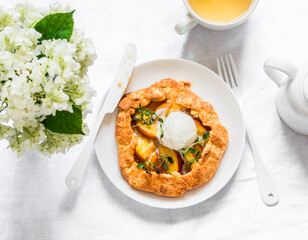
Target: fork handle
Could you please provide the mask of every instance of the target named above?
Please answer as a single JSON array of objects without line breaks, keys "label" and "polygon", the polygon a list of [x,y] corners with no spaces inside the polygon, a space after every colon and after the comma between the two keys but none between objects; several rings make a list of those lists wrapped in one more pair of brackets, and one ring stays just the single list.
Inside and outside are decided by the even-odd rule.
[{"label": "fork handle", "polygon": [[276,205],[279,201],[279,195],[277,187],[268,171],[265,166],[261,157],[253,136],[249,126],[246,119],[245,120],[246,132],[251,148],[255,165],[255,167],[257,175],[257,179],[259,187],[260,194],[262,198],[262,199],[266,205],[271,206]]}]

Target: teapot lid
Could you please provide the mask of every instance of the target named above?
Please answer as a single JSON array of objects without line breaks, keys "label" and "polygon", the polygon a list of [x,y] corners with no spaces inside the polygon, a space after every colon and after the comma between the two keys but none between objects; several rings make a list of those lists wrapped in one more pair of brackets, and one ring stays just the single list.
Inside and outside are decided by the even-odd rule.
[{"label": "teapot lid", "polygon": [[303,93],[306,101],[308,102],[308,74],[307,74],[303,82]]}]

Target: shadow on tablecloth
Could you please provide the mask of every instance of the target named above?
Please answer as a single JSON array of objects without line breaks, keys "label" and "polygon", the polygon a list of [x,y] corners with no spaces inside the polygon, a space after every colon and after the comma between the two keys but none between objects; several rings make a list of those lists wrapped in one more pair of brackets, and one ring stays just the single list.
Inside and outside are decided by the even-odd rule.
[{"label": "shadow on tablecloth", "polygon": [[[226,196],[234,182],[234,179],[237,178],[237,171],[226,186],[219,192],[215,195],[209,199],[193,206],[180,209],[161,209],[148,206],[140,203],[128,197],[115,187],[105,174],[101,168],[97,158],[95,155],[96,160],[95,164],[101,178],[102,186],[107,190],[108,194],[112,197],[113,201],[128,211],[147,222],[165,223],[172,224],[189,220],[190,219],[197,219],[205,215],[213,214],[223,206],[224,202],[233,199],[226,199]],[[244,159],[246,154],[246,150],[242,158]]]},{"label": "shadow on tablecloth", "polygon": [[286,154],[288,153],[295,158],[291,158],[290,161],[296,160],[298,160],[292,164],[301,165],[301,169],[303,170],[305,176],[307,177],[308,175],[308,157],[307,159],[308,151],[308,136],[303,135],[296,132],[291,129],[281,120],[280,121],[281,124],[280,129],[280,134],[285,137],[285,139],[288,144],[286,144],[287,148],[278,150],[283,152],[280,154]]},{"label": "shadow on tablecloth", "polygon": [[218,31],[210,30],[200,26],[195,27],[188,33],[188,37],[182,51],[182,58],[197,62],[211,69],[216,72],[216,58],[224,55],[228,53],[232,53],[236,59],[240,58],[241,51],[245,44],[245,38],[249,38],[246,33],[249,28],[249,20],[238,27],[237,28],[225,31]]}]

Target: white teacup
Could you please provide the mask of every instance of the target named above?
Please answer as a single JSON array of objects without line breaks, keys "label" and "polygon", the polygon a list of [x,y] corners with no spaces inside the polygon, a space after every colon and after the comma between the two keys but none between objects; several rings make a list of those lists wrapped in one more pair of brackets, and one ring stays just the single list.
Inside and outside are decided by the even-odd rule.
[{"label": "white teacup", "polygon": [[216,30],[224,30],[231,29],[239,25],[245,21],[246,21],[249,16],[255,9],[258,3],[258,0],[252,0],[250,6],[247,11],[238,17],[230,21],[226,22],[218,22],[207,20],[203,18],[196,14],[189,4],[188,0],[184,0],[184,3],[189,12],[186,16],[181,19],[179,23],[175,26],[175,29],[178,34],[183,34],[199,24],[209,29]]}]

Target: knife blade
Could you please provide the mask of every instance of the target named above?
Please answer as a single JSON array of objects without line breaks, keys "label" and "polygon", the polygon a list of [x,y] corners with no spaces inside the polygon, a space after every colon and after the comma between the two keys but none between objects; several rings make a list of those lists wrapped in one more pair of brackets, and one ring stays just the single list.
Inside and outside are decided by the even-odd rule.
[{"label": "knife blade", "polygon": [[65,180],[66,185],[72,189],[79,188],[83,180],[86,169],[92,150],[95,140],[101,124],[104,118],[107,113],[112,113],[116,108],[126,89],[132,74],[135,65],[137,53],[135,45],[130,43],[127,47],[121,61],[117,72],[110,88],[108,92],[104,103],[99,114],[97,119],[91,132],[88,140],[70,171],[67,176]]},{"label": "knife blade", "polygon": [[129,82],[136,60],[136,49],[135,45],[131,44],[128,44],[119,66],[119,67],[112,84],[109,90],[104,104],[102,108],[103,111],[104,107],[108,112],[113,112],[117,106],[125,91]]}]

